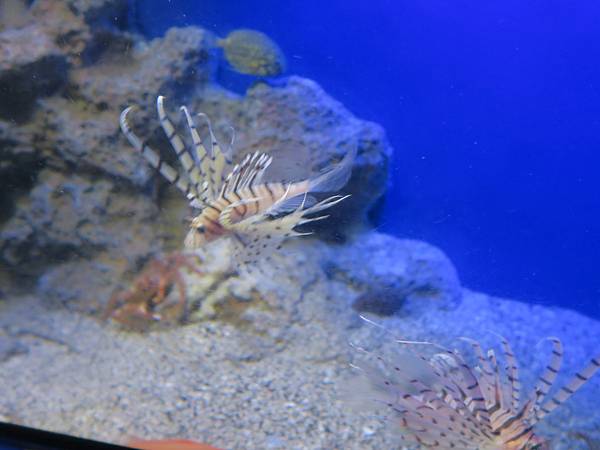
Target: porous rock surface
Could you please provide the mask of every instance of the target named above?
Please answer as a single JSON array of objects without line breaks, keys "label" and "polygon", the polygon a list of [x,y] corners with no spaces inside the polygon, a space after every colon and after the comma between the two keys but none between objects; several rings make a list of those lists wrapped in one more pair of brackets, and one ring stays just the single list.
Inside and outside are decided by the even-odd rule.
[{"label": "porous rock surface", "polygon": [[332,278],[360,288],[363,292],[353,305],[358,311],[371,312],[384,315],[401,314],[413,314],[430,310],[433,304],[437,308],[455,308],[462,296],[462,289],[454,266],[444,253],[437,248],[420,241],[400,239],[382,233],[370,232],[363,234],[352,246],[334,247],[330,249],[332,256],[325,265],[328,275]]},{"label": "porous rock surface", "polygon": [[[337,218],[324,225],[332,230],[364,223],[366,213],[384,192],[387,180],[387,164],[391,151],[380,126],[357,119],[310,80],[293,77],[272,86],[259,82],[244,97],[227,92],[216,84],[213,73],[216,57],[213,34],[196,27],[169,30],[164,37],[147,41],[126,31],[124,2],[115,0],[69,1],[50,0],[33,4],[21,25],[0,31],[0,54],[5,55],[0,66],[0,96],[4,111],[0,112],[0,273],[4,291],[36,285],[45,298],[76,299],[83,288],[68,281],[77,267],[79,280],[89,279],[92,296],[107,300],[105,277],[118,281],[126,272],[132,277],[148,259],[166,249],[180,248],[185,229],[185,218],[190,214],[185,200],[153,173],[140,155],[131,148],[119,129],[119,113],[130,104],[139,107],[131,114],[137,132],[165,154],[173,156],[156,118],[155,95],[166,95],[168,107],[175,115],[181,103],[212,116],[219,139],[228,142],[231,125],[238,131],[233,157],[237,162],[249,151],[259,150],[273,154],[275,161],[267,176],[279,181],[313,175],[334,163],[353,146],[358,148],[357,165],[346,191],[354,196],[336,211]],[[18,84],[35,78],[40,86]]]}]

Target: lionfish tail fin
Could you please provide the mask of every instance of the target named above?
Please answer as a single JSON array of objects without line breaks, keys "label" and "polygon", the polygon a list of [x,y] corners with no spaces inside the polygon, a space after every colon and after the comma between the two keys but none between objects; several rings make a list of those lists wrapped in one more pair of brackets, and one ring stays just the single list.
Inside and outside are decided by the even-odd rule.
[{"label": "lionfish tail fin", "polygon": [[355,143],[339,163],[332,169],[316,177],[309,182],[309,192],[334,192],[346,185],[351,175],[354,162],[357,152],[357,146]]}]

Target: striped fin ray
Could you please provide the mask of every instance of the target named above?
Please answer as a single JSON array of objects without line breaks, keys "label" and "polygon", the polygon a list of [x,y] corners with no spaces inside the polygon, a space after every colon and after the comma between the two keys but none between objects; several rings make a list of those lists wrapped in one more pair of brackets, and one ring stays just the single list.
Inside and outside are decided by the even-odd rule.
[{"label": "striped fin ray", "polygon": [[418,400],[412,396],[407,397],[417,401],[412,404],[410,409],[402,409],[401,405],[392,408],[396,414],[402,428],[407,435],[408,440],[430,448],[454,448],[479,450],[478,444],[482,442],[486,442],[487,438],[482,438],[476,435],[472,435],[465,430],[461,428],[461,423],[455,424],[451,422],[441,414],[436,414],[434,409],[427,405],[422,404],[418,405]]},{"label": "striped fin ray", "polygon": [[457,368],[460,373],[462,380],[456,381],[468,398],[465,403],[471,412],[477,419],[488,427],[490,427],[490,418],[486,407],[484,394],[482,393],[480,384],[473,370],[456,351],[447,350],[448,354],[453,356],[457,363]]},{"label": "striped fin ray", "polygon": [[193,194],[195,199],[200,199],[203,204],[207,204],[208,200],[204,194],[202,187],[202,180],[194,159],[184,142],[177,132],[175,126],[166,113],[164,107],[164,96],[157,96],[156,106],[160,124],[176,155],[188,179],[190,186],[190,190]]},{"label": "striped fin ray", "polygon": [[[417,344],[439,347],[434,344],[426,342],[412,342],[400,340],[396,340],[396,342],[406,345],[411,356],[421,361],[431,369],[431,373],[434,377],[435,382],[430,384],[429,389],[435,393],[444,404],[456,411],[457,415],[464,418],[473,424],[475,418],[464,402],[466,398],[461,389],[449,381],[451,368],[447,363],[442,364],[438,361],[433,362],[412,348]],[[424,385],[418,380],[414,379],[409,382],[419,387]],[[376,354],[370,353],[381,362],[387,365],[382,357]],[[392,367],[395,372],[400,372],[403,370],[397,364]],[[376,323],[371,321],[365,317],[361,316],[363,320],[376,326],[380,326]],[[370,352],[355,346],[354,347],[366,353]],[[377,378],[376,372],[373,371],[373,378]],[[381,329],[388,331],[384,328]]]},{"label": "striped fin ray", "polygon": [[536,448],[529,445],[534,437],[535,437],[532,425],[519,419],[508,423],[508,426],[501,430],[501,439],[504,446],[503,448],[526,450],[532,448]]},{"label": "striped fin ray", "polygon": [[[494,350],[488,350],[488,360],[489,360],[494,373],[493,391],[494,399],[491,405],[488,409],[491,415],[492,424],[496,424],[501,423],[501,420],[511,413],[511,400],[506,388],[504,374],[501,374],[499,365]],[[497,425],[493,425],[494,429]]]},{"label": "striped fin ray", "polygon": [[[434,365],[425,357],[417,355],[425,362],[431,365],[433,372],[437,378],[436,383],[438,387],[436,387],[440,394],[443,401],[458,412],[460,416],[471,422],[478,422],[477,418],[472,412],[470,406],[470,398],[467,397],[462,387],[462,379],[455,376],[451,373],[456,367],[452,368],[447,365],[443,366],[438,362]],[[454,364],[458,364],[454,359]]]},{"label": "striped fin ray", "polygon": [[447,427],[454,431],[454,424],[460,423],[460,431],[463,437],[468,436],[474,442],[482,443],[491,438],[485,431],[479,428],[479,424],[471,417],[462,415],[453,407],[443,400],[443,392],[437,392],[431,389],[417,379],[412,379],[411,383],[418,391],[419,395],[423,402],[438,412],[442,415],[442,419],[435,419],[439,422],[445,422]]},{"label": "striped fin ray", "polygon": [[168,182],[176,186],[186,197],[194,207],[201,207],[201,200],[198,196],[194,187],[186,175],[179,172],[164,161],[156,150],[152,149],[149,145],[141,140],[132,130],[128,120],[128,115],[134,107],[130,106],[123,110],[120,116],[120,126],[122,131],[132,146],[143,155],[143,157],[147,160],[151,167],[158,171]]},{"label": "striped fin ray", "polygon": [[241,176],[240,182],[237,188],[238,190],[248,189],[254,186],[254,185],[262,183],[262,179],[265,172],[272,162],[272,157],[264,153],[260,154],[257,151],[256,154],[259,156],[254,164],[255,170],[248,170],[245,175],[246,176]]},{"label": "striped fin ray", "polygon": [[488,359],[485,355],[481,347],[480,343],[472,339],[464,337],[460,339],[463,340],[470,344],[477,358],[481,372],[481,376],[479,377],[479,381],[482,388],[482,393],[485,398],[486,406],[488,409],[493,405],[495,397],[495,373],[492,368]]},{"label": "striped fin ray", "polygon": [[510,383],[507,387],[507,394],[511,400],[511,409],[514,413],[518,409],[520,401],[520,394],[521,384],[520,382],[518,365],[514,354],[508,340],[501,336],[499,336],[507,364],[506,369],[507,378]]},{"label": "striped fin ray", "polygon": [[535,412],[535,417],[531,419],[533,423],[535,423],[566,401],[569,398],[589,380],[600,368],[600,354],[596,357],[591,359],[588,365],[581,371],[575,374],[575,375],[567,385],[561,388],[555,396],[541,406],[538,411]]},{"label": "striped fin ray", "polygon": [[[442,389],[426,385],[416,378],[408,381],[414,393],[410,393],[401,387],[399,383],[390,376],[385,375],[381,369],[373,364],[366,364],[356,367],[366,376],[382,395],[374,395],[371,400],[384,405],[393,413],[389,420],[400,425],[406,435],[406,440],[423,444],[437,448],[442,448],[450,442],[462,443],[454,448],[479,448],[475,447],[467,447],[468,443],[482,443],[489,441],[489,437],[480,431],[476,422],[464,417],[452,406],[446,403],[442,394]],[[357,346],[352,347],[363,353],[383,367],[390,373],[402,373],[402,368],[391,364],[385,359],[379,355]],[[431,363],[425,362],[428,367],[433,370]]]},{"label": "striped fin ray", "polygon": [[[472,423],[480,421],[480,417],[476,416],[473,412],[473,401],[471,396],[467,395],[468,390],[465,385],[465,381],[462,375],[457,375],[459,365],[462,360],[458,353],[439,345],[427,342],[413,342],[396,339],[397,343],[407,345],[413,355],[431,367],[432,371],[436,378],[436,383],[439,388],[439,392],[445,403],[456,409],[461,416]],[[434,347],[442,351],[441,355],[443,359],[435,358],[430,360],[417,351],[413,349],[415,343]],[[362,316],[362,319],[376,326],[377,324]],[[489,425],[485,422],[484,426],[489,429]]]},{"label": "striped fin ray", "polygon": [[[506,435],[521,434],[523,422],[517,419],[519,415],[512,406],[512,397],[511,392],[509,392],[511,384],[508,381],[508,375],[502,378],[497,362],[494,363],[495,379],[495,401],[490,406],[488,410],[490,414],[490,419],[493,432],[500,435]],[[495,355],[491,352],[491,356],[495,359]]]},{"label": "striped fin ray", "polygon": [[225,194],[230,193],[237,193],[246,189],[250,188],[256,184],[261,183],[263,174],[272,162],[272,157],[264,153],[257,152],[247,155],[240,164],[235,165],[233,169],[226,179],[222,186],[219,196],[221,197]]},{"label": "striped fin ray", "polygon": [[[270,217],[268,209],[264,214],[256,214],[237,222],[231,221],[231,214],[236,208],[242,205],[262,200],[259,198],[245,199],[232,203],[223,210],[218,220],[222,226],[238,233],[247,234],[266,233],[279,235],[285,238],[293,236],[300,236],[312,234],[294,231],[295,227],[327,218],[327,215],[315,217],[307,217],[330,208],[349,197],[349,195],[335,195],[313,205],[305,209],[305,202],[303,202],[292,212],[282,217],[274,218]],[[282,199],[287,198],[284,193]]]},{"label": "striped fin ray", "polygon": [[213,198],[217,197],[226,179],[225,173],[232,164],[230,156],[225,154],[215,136],[210,119],[205,113],[197,113],[197,117],[202,117],[206,122],[209,133],[210,143],[210,152],[207,152],[208,158],[205,158],[202,167],[203,172],[207,174],[208,180],[209,195]]},{"label": "striped fin ray", "polygon": [[433,394],[425,395],[421,394],[417,395],[399,393],[396,401],[388,404],[389,408],[393,410],[400,421],[400,425],[409,436],[409,440],[435,448],[468,448],[479,449],[478,445],[489,441],[489,437],[479,431],[477,423],[472,424],[459,414],[455,412],[451,414],[452,408]]},{"label": "striped fin ray", "polygon": [[[568,399],[600,370],[600,355],[596,356],[561,389],[548,401],[548,393],[556,380],[563,356],[562,343],[556,338],[549,338],[553,345],[552,355],[532,394],[520,408],[520,384],[516,359],[506,339],[500,337],[507,368],[502,367],[493,350],[484,351],[477,341],[466,339],[471,345],[479,361],[475,367],[467,366],[458,351],[452,351],[433,343],[396,340],[412,349],[418,344],[429,345],[444,351],[428,359],[423,353],[413,349],[413,354],[430,366],[435,375],[415,376],[408,368],[417,362],[400,360],[396,366],[384,365],[387,370],[381,371],[377,365],[360,367],[374,386],[388,395],[381,400],[394,414],[391,419],[405,436],[405,440],[412,443],[416,442],[425,448],[484,449],[504,449],[525,450],[535,448],[547,448],[544,441],[536,436],[533,428],[536,423]],[[390,376],[396,372],[401,372],[396,379]],[[361,316],[367,322],[386,329]],[[488,392],[494,396],[484,400]],[[407,378],[411,386],[405,388]],[[487,399],[487,408],[481,403]],[[483,394],[478,400],[477,391]],[[384,359],[376,356],[381,363]]]},{"label": "striped fin ray", "polygon": [[197,188],[205,200],[207,204],[212,197],[208,196],[213,193],[209,188],[209,173],[210,159],[198,131],[194,121],[186,106],[181,106],[180,109],[184,114],[192,140],[194,147],[195,155],[195,170],[198,175],[198,184]]},{"label": "striped fin ray", "polygon": [[444,397],[444,401],[457,410],[464,419],[479,424],[479,427],[491,432],[490,420],[485,405],[484,399],[479,382],[474,372],[465,362],[459,353],[436,344],[428,344],[440,349],[443,353],[431,361],[417,353],[420,358],[431,366],[437,378],[437,382],[444,388],[440,392]]},{"label": "striped fin ray", "polygon": [[506,420],[498,430],[503,444],[512,449],[527,450],[531,448],[529,445],[535,437],[533,429],[533,423],[528,419],[533,409],[538,397],[542,393],[538,393],[538,396],[534,396],[525,403],[522,408],[517,414],[510,417]]},{"label": "striped fin ray", "polygon": [[562,363],[563,353],[563,349],[561,341],[557,338],[553,337],[546,338],[552,342],[552,347],[551,358],[544,371],[539,377],[533,391],[536,398],[534,406],[534,412],[538,410],[555,381]]},{"label": "striped fin ray", "polygon": [[[485,443],[489,444],[502,436],[502,443],[505,439],[512,439],[512,437],[519,437],[533,435],[527,424],[520,420],[513,414],[509,411],[503,410],[499,400],[494,402],[491,408],[486,410],[486,414],[477,414],[477,408],[470,407],[476,415],[476,421],[472,422],[478,429],[482,440],[478,441],[480,444]],[[491,374],[493,374],[493,383],[497,386],[500,382],[498,370],[498,366],[493,353],[488,353],[487,357],[483,356],[483,350],[480,355],[485,359]],[[455,381],[464,392],[468,392],[468,387],[465,382],[469,379],[460,378]],[[451,375],[443,370],[443,376],[451,380]],[[470,396],[466,396],[467,405]],[[489,448],[483,444],[480,448]],[[475,442],[472,437],[468,442]],[[522,448],[520,445],[513,448]],[[458,359],[455,363],[459,364]]]}]

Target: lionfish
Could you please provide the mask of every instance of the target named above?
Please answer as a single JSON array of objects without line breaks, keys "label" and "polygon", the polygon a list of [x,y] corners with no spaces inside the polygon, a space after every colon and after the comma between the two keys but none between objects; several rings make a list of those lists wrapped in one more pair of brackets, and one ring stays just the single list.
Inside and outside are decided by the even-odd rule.
[{"label": "lionfish", "polygon": [[[450,350],[433,343],[396,340],[397,343],[410,346],[413,365],[422,365],[426,370],[415,376],[405,364],[393,363],[360,347],[354,346],[358,350],[374,358],[380,366],[361,365],[352,367],[363,372],[378,395],[369,394],[372,400],[384,405],[390,411],[390,425],[398,424],[401,437],[404,441],[427,448],[474,450],[544,450],[550,448],[546,442],[534,434],[533,426],[569,398],[600,369],[600,355],[593,359],[550,399],[547,395],[556,380],[562,362],[563,348],[561,341],[553,337],[547,338],[553,346],[550,360],[537,382],[531,395],[524,401],[520,400],[521,387],[517,362],[508,341],[500,336],[506,367],[502,371],[493,350],[484,351],[478,341],[462,338],[471,345],[478,362],[475,367],[468,364],[457,350]],[[421,345],[436,349],[441,352],[429,358],[416,349]],[[369,323],[378,325],[363,317]]]},{"label": "lionfish", "polygon": [[156,151],[134,133],[129,125],[128,116],[133,107],[128,107],[121,113],[120,120],[121,129],[129,141],[162,176],[184,194],[192,207],[201,211],[191,221],[190,228],[184,243],[186,248],[195,249],[225,236],[231,237],[236,246],[235,255],[241,265],[247,267],[258,262],[261,255],[281,246],[282,241],[288,237],[308,235],[312,233],[296,231],[296,227],[327,218],[327,215],[315,216],[313,214],[328,209],[350,196],[335,195],[318,202],[308,193],[323,192],[333,192],[344,186],[350,177],[356,149],[350,150],[335,167],[313,178],[295,182],[265,182],[262,177],[272,161],[272,156],[259,152],[246,155],[240,163],[233,166],[230,153],[233,145],[233,137],[228,152],[223,151],[213,132],[210,121],[204,113],[198,113],[206,122],[210,140],[208,148],[204,145],[192,116],[185,105],[179,108],[185,117],[193,146],[188,148],[164,110],[164,96],[158,96],[156,104],[160,124],[174,151],[183,170],[177,170],[165,162]]}]

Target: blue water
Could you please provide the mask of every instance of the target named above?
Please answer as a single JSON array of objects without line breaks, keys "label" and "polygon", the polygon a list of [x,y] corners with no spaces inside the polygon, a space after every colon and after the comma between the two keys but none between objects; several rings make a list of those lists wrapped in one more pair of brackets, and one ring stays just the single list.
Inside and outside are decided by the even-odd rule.
[{"label": "blue water", "polygon": [[[600,140],[600,4],[593,2],[572,3],[552,0],[485,2],[453,0],[403,1],[262,1],[258,2],[220,1],[146,0],[138,2],[137,18],[141,30],[149,36],[161,35],[169,26],[197,24],[223,35],[238,27],[256,28],[270,35],[288,54],[289,72],[314,79],[358,116],[383,124],[395,149],[391,187],[377,225],[384,231],[400,236],[426,240],[441,247],[455,263],[465,286],[498,295],[574,308],[600,318],[600,267],[596,255],[600,255],[600,184],[598,175]],[[224,72],[223,83],[238,90],[242,80]]]}]

